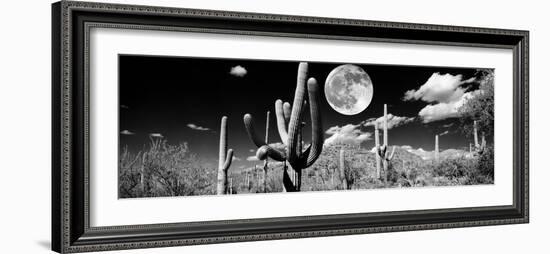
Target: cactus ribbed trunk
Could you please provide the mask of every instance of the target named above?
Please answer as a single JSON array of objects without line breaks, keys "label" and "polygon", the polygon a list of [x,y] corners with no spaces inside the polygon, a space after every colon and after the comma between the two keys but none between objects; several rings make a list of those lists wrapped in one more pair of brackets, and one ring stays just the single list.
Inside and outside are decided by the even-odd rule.
[{"label": "cactus ribbed trunk", "polygon": [[[384,104],[384,109],[383,128],[383,136],[384,150],[386,154],[387,152],[388,147],[388,143],[387,114],[387,104]],[[387,184],[388,178],[388,161],[384,154],[383,166],[384,174],[384,183]]]},{"label": "cactus ribbed trunk", "polygon": [[384,104],[384,116],[382,117],[383,123],[383,144],[381,147],[379,143],[378,132],[378,124],[379,123],[375,122],[375,139],[377,158],[377,172],[379,167],[378,160],[380,159],[382,160],[383,172],[384,175],[383,178],[384,183],[387,187],[389,171],[388,173],[389,163],[393,157],[396,148],[394,145],[391,154],[389,153],[388,138],[388,133],[387,110],[387,106],[388,105]]},{"label": "cactus ribbed trunk", "polygon": [[247,190],[250,190],[250,174],[247,170],[246,175],[246,186]]},{"label": "cactus ribbed trunk", "polygon": [[485,133],[483,131],[481,135],[482,137],[481,143],[479,143],[478,138],[478,133],[477,122],[475,119],[473,125],[474,143],[475,141],[474,147],[476,151],[478,154],[482,154],[485,151],[486,145]]},{"label": "cactus ribbed trunk", "polygon": [[227,172],[231,164],[233,157],[233,149],[227,149],[227,142],[228,138],[227,131],[227,117],[223,116],[221,120],[220,134],[219,149],[219,160],[217,180],[217,195],[227,194],[229,190],[228,187],[228,179]]},{"label": "cactus ribbed trunk", "polygon": [[140,171],[140,185],[142,193],[142,195],[145,195],[146,191],[145,182],[145,167],[146,153],[143,153],[142,157],[142,161]]},{"label": "cactus ribbed trunk", "polygon": [[257,188],[257,192],[261,192],[261,183],[260,176],[260,172],[256,172],[256,178]]},{"label": "cactus ribbed trunk", "polygon": [[[268,157],[266,157],[264,161],[264,165],[263,168],[264,172],[263,183],[263,192],[266,193],[267,193],[267,184],[268,166]],[[269,144],[269,133],[270,115],[270,111],[267,111],[266,116],[266,124],[265,139],[265,143],[268,144]]]},{"label": "cactus ribbed trunk", "polygon": [[[376,165],[376,178],[379,179],[381,178],[381,165],[380,156],[378,152],[375,153]],[[374,124],[375,130],[375,146],[377,150],[380,148],[380,142],[379,133],[378,124],[375,120]]]},{"label": "cactus ribbed trunk", "polygon": [[435,160],[438,164],[439,162],[439,135],[435,135],[435,147],[434,151],[435,155]]},{"label": "cactus ribbed trunk", "polygon": [[474,147],[478,148],[479,146],[477,130],[477,122],[478,121],[474,120],[473,127],[474,143]]},{"label": "cactus ribbed trunk", "polygon": [[346,179],[345,168],[345,151],[342,147],[340,150],[339,157],[339,171],[340,177],[342,184],[342,188],[345,190],[347,190],[349,186],[348,187],[348,183]]},{"label": "cactus ribbed trunk", "polygon": [[[284,161],[289,163],[292,169],[284,167],[283,174],[283,185],[285,191],[299,191],[301,186],[301,180],[302,170],[312,165],[318,159],[323,147],[324,137],[320,112],[320,101],[319,88],[317,82],[314,78],[307,79],[308,71],[308,64],[304,62],[299,63],[296,87],[293,104],[284,103],[280,100],[275,101],[275,109],[278,131],[285,148],[274,147],[257,136],[253,126],[253,117],[249,114],[245,114],[244,119],[245,127],[250,138],[258,148],[256,155],[259,160],[263,160],[268,157],[277,161]],[[311,124],[311,144],[304,148],[302,142],[303,115],[306,105],[309,105]]]}]

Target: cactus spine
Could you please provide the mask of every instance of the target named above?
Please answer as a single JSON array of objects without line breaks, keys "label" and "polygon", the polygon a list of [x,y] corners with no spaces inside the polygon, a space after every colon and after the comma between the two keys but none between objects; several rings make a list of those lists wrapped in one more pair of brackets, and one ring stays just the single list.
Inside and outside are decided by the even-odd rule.
[{"label": "cactus spine", "polygon": [[377,146],[377,152],[382,159],[383,168],[384,172],[384,182],[387,183],[388,179],[388,167],[389,161],[391,161],[393,157],[395,150],[395,145],[393,148],[391,154],[389,153],[388,146],[388,137],[387,110],[387,104],[384,104],[383,130],[383,140],[384,144],[380,147],[381,146]]},{"label": "cactus spine", "polygon": [[228,179],[227,172],[230,166],[233,159],[233,150],[231,149],[227,150],[227,139],[228,141],[227,132],[227,117],[223,116],[221,120],[220,134],[219,151],[219,161],[217,181],[217,195],[222,195],[228,193]]},{"label": "cactus spine", "polygon": [[438,164],[439,160],[439,135],[435,135],[435,147],[434,151],[435,155],[435,160]]},{"label": "cactus spine", "polygon": [[[317,82],[314,78],[309,78],[306,83],[308,72],[308,64],[304,62],[299,64],[298,71],[296,88],[293,104],[284,103],[280,100],[276,100],[275,107],[278,131],[285,148],[282,149],[268,144],[257,136],[253,126],[253,117],[249,114],[244,115],[244,124],[250,138],[258,148],[256,155],[258,159],[262,160],[268,157],[277,161],[286,161],[290,164],[295,175],[291,179],[285,167],[283,174],[283,183],[285,191],[299,191],[301,186],[301,177],[302,169],[309,167],[316,161],[322,150],[324,142],[320,111],[320,101],[319,90]],[[311,119],[312,137],[311,144],[303,148],[301,136],[303,126],[302,121],[306,104],[309,104]],[[306,103],[306,89],[308,94],[309,103]]]}]

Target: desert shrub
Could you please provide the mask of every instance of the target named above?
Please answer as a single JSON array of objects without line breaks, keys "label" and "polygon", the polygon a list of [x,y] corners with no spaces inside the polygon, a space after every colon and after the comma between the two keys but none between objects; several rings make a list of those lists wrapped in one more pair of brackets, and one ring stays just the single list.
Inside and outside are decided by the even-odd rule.
[{"label": "desert shrub", "polygon": [[119,194],[121,198],[134,197],[141,197],[195,195],[215,194],[215,188],[216,170],[202,167],[195,155],[191,153],[186,143],[175,145],[170,145],[163,139],[155,138],[151,138],[151,143],[135,155],[130,154],[125,148],[123,151],[119,163]]},{"label": "desert shrub", "polygon": [[484,152],[480,154],[477,160],[477,168],[480,174],[484,176],[492,178],[493,176],[494,178],[494,150],[493,146],[488,146],[484,151]]},{"label": "desert shrub", "polygon": [[[494,156],[492,148],[488,148],[481,154],[475,158],[457,157],[459,158],[449,158],[444,160],[439,163],[433,163],[430,168],[434,177],[434,185],[463,185],[484,184],[493,183],[494,171]],[[442,177],[448,179],[443,181]]]},{"label": "desert shrub", "polygon": [[124,147],[119,157],[118,178],[119,187],[118,191],[119,197],[123,198],[132,197],[137,197],[143,195],[140,187],[141,181],[141,175],[139,169],[139,160],[141,157],[141,153],[135,154],[130,153],[127,147]]},{"label": "desert shrub", "polygon": [[368,177],[363,177],[355,185],[357,189],[375,189],[384,188],[385,186],[384,182],[381,180],[376,178]]},{"label": "desert shrub", "polygon": [[475,163],[471,159],[463,157],[458,157],[456,158],[449,158],[445,159],[438,163],[433,163],[431,166],[434,177],[445,177],[451,180],[455,180],[462,177],[469,177],[475,174],[476,169]]}]

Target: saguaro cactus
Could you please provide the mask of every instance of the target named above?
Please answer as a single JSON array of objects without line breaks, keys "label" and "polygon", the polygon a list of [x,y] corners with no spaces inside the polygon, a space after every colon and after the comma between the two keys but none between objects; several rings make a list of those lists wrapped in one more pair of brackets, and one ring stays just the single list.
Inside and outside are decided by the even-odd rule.
[{"label": "saguaro cactus", "polygon": [[219,151],[219,163],[217,181],[217,195],[222,195],[228,193],[228,181],[227,172],[230,166],[233,159],[233,150],[231,149],[227,150],[227,142],[228,138],[227,131],[227,117],[223,116],[221,120],[220,134]]},{"label": "saguaro cactus", "polygon": [[340,150],[339,157],[339,174],[342,184],[342,188],[344,189],[348,189],[348,182],[346,178],[345,169],[345,151],[342,147]]},{"label": "saguaro cactus", "polygon": [[250,185],[250,175],[249,171],[247,171],[245,172],[246,176],[246,189],[249,190],[250,190],[251,186]]},{"label": "saguaro cactus", "polygon": [[[267,184],[268,166],[268,158],[266,157],[264,161],[264,165],[263,168],[264,172],[263,183],[263,189],[264,193],[267,193]],[[269,133],[270,115],[270,111],[267,111],[266,116],[266,124],[265,139],[265,143],[268,144],[269,142]]]},{"label": "saguaro cactus", "polygon": [[435,160],[438,164],[439,160],[439,135],[435,135],[435,147],[434,151],[435,155]]},{"label": "saguaro cactus", "polygon": [[142,156],[142,160],[140,170],[140,186],[142,194],[143,195],[145,195],[146,191],[145,172],[146,174],[145,170],[146,156],[146,152],[144,152]]},{"label": "saguaro cactus", "polygon": [[[321,122],[319,89],[317,82],[314,78],[309,78],[306,86],[306,79],[308,75],[308,64],[304,62],[299,64],[298,71],[296,89],[294,99],[292,106],[288,103],[284,103],[278,99],[275,104],[275,109],[279,134],[284,145],[284,148],[274,146],[269,144],[257,136],[253,124],[253,117],[249,114],[244,115],[244,124],[250,138],[258,148],[256,155],[258,159],[263,160],[269,157],[274,160],[279,161],[287,161],[295,172],[296,176],[293,182],[285,166],[283,172],[283,184],[285,191],[299,191],[301,186],[301,177],[302,169],[309,167],[316,161],[322,150],[324,140],[322,126]],[[306,104],[306,89],[308,92],[309,106],[311,117],[312,138],[311,143],[304,148],[301,137],[302,129],[304,126],[302,119]]]},{"label": "saguaro cactus", "polygon": [[483,153],[486,147],[486,143],[485,136],[482,132],[482,139],[481,143],[478,142],[477,123],[477,122],[475,119],[473,125],[474,142],[474,146],[476,150],[477,153],[479,154]]},{"label": "saguaro cactus", "polygon": [[388,177],[388,163],[392,160],[395,150],[395,145],[393,148],[391,154],[389,153],[388,146],[388,137],[387,110],[387,104],[384,104],[383,130],[383,140],[384,144],[380,147],[378,145],[376,149],[378,154],[382,159],[383,166],[384,172],[384,182],[387,183]]},{"label": "saguaro cactus", "polygon": [[375,146],[377,150],[376,154],[375,152],[376,166],[376,178],[379,179],[381,178],[381,173],[380,169],[381,165],[380,156],[378,150],[380,146],[379,133],[378,124],[375,120],[374,124],[375,132]]}]

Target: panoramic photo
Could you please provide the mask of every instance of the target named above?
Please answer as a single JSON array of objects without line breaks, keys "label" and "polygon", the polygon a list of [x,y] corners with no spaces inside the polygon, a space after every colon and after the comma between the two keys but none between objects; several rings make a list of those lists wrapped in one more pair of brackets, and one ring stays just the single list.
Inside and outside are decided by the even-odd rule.
[{"label": "panoramic photo", "polygon": [[363,190],[368,189],[477,185],[494,183],[494,69],[427,66],[408,66],[353,63],[312,62],[130,55],[119,55],[119,127],[118,198],[252,194],[290,192]]}]

